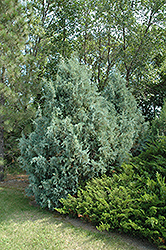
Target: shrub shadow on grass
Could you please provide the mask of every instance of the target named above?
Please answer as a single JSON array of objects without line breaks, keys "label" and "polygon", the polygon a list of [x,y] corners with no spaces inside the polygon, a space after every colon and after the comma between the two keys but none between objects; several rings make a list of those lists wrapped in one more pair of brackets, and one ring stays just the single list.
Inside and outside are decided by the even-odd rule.
[{"label": "shrub shadow on grass", "polygon": [[156,250],[157,248],[147,242],[143,241],[121,234],[106,232],[101,233],[93,226],[78,219],[73,219],[61,215],[56,212],[51,212],[32,205],[31,201],[25,196],[24,192],[19,190],[6,188],[0,188],[0,236],[0,247],[5,250],[9,248],[2,248],[1,245],[6,246],[11,244],[11,250],[20,249],[71,249],[108,249],[112,250],[116,249],[123,250]]}]

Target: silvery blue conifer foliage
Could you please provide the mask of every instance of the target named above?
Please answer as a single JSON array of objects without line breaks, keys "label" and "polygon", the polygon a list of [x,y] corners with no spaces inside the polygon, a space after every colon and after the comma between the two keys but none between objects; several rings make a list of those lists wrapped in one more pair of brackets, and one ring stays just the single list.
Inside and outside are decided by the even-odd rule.
[{"label": "silvery blue conifer foliage", "polygon": [[62,60],[56,77],[56,81],[52,81],[44,83],[43,107],[39,109],[37,116],[34,122],[34,131],[25,139],[24,134],[20,140],[20,146],[21,154],[20,161],[22,166],[26,171],[29,176],[30,183],[29,188],[29,193],[34,195],[37,202],[43,207],[47,207],[51,209],[60,205],[59,198],[66,198],[68,194],[76,194],[78,186],[83,185],[87,180],[105,173],[109,174],[113,168],[117,168],[125,158],[132,146],[140,126],[142,118],[137,109],[135,100],[125,86],[125,82],[120,77],[117,73],[113,73],[109,85],[100,94],[95,84],[91,81],[91,77],[86,67],[78,62],[76,58],[72,58],[66,62]]}]

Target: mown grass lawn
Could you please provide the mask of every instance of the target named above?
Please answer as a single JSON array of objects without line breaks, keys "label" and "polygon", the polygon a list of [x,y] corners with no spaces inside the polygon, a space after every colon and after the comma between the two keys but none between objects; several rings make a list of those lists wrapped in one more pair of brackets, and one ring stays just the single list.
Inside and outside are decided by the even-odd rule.
[{"label": "mown grass lawn", "polygon": [[74,250],[79,249],[84,250],[89,249],[102,250],[100,249],[111,250],[136,250],[141,248],[127,242],[122,237],[115,234],[102,233],[88,230],[81,227],[75,226],[65,220],[64,217],[31,205],[28,198],[24,195],[23,191],[15,189],[3,187],[0,187],[0,249],[3,250],[42,250],[48,249],[67,250]]}]

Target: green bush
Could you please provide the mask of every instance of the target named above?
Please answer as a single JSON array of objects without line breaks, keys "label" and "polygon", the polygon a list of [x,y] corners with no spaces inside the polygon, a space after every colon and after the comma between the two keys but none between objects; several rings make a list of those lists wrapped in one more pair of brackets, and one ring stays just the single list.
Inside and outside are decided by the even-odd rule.
[{"label": "green bush", "polygon": [[29,176],[30,183],[29,188],[29,194],[35,195],[36,201],[43,207],[53,208],[60,205],[59,199],[67,197],[68,194],[76,194],[78,186],[84,185],[85,181],[94,177],[100,176],[104,173],[110,174],[111,169],[120,167],[121,162],[126,158],[144,120],[137,109],[136,102],[130,92],[125,86],[125,82],[115,71],[111,77],[110,82],[105,90],[100,94],[95,84],[90,80],[91,78],[85,66],[78,63],[77,59],[73,58],[65,62],[61,62],[56,78],[57,81],[44,83],[44,95],[42,99],[42,107],[40,107],[36,118],[34,122],[34,131],[26,138],[24,135],[20,140],[20,146],[21,154],[20,161],[22,166],[26,171]]},{"label": "green bush", "polygon": [[166,99],[165,101],[159,117],[154,119],[152,122],[152,125],[150,130],[150,134],[151,138],[155,140],[156,139],[160,137],[161,136],[166,136]]},{"label": "green bush", "polygon": [[[166,137],[166,99],[165,101],[159,117],[156,117],[149,125],[149,129],[146,130],[145,133],[141,133],[141,135],[138,139],[133,146],[131,150],[132,154],[134,157],[140,155],[140,153],[141,153],[147,149],[149,150],[151,144],[151,150],[149,151],[153,151],[153,147],[161,147],[159,146],[163,143],[160,144],[161,139]],[[145,154],[143,153],[141,157],[145,158],[144,157],[143,155],[146,155],[146,152]],[[151,154],[151,152],[147,152],[147,154]],[[158,144],[159,142],[159,145],[156,145]],[[157,141],[157,144],[156,143]],[[156,152],[156,149],[155,150]]]},{"label": "green bush", "polygon": [[135,169],[135,171],[141,174],[151,178],[155,179],[156,175],[156,172],[159,172],[163,177],[166,176],[166,136],[163,136],[155,141],[148,144],[145,151],[142,152],[139,156],[135,157],[132,158],[131,162],[134,163]]},{"label": "green bush", "polygon": [[76,197],[69,195],[67,199],[60,199],[64,207],[57,209],[55,209],[61,213],[80,217],[91,222],[100,230],[115,230],[136,235],[140,237],[145,237],[161,247],[166,247],[165,240],[166,242],[166,188],[165,179],[163,178],[157,173],[156,181],[149,178],[148,179],[135,173],[131,165],[123,165],[123,172],[120,174],[113,173],[112,177],[103,176],[102,178],[95,178],[87,183],[84,189],[79,189]]}]

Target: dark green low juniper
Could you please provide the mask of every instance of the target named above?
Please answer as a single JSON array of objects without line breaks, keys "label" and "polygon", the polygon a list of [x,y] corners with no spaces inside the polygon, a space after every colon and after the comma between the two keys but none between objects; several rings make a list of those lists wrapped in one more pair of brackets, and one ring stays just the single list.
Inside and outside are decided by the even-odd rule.
[{"label": "dark green low juniper", "polygon": [[134,163],[135,171],[139,173],[139,174],[146,175],[146,176],[151,178],[156,179],[156,172],[160,173],[162,177],[166,176],[166,136],[162,136],[157,138],[156,141],[152,141],[146,146],[146,150],[143,151],[139,156],[135,157],[132,158],[132,163]]},{"label": "dark green low juniper", "polygon": [[165,178],[162,178],[157,172],[155,180],[148,178],[135,172],[132,165],[128,165],[124,164],[122,173],[118,174],[114,173],[112,177],[104,176],[101,178],[95,178],[88,182],[84,189],[79,189],[76,197],[69,195],[67,199],[61,199],[63,207],[56,210],[64,214],[68,214],[72,216],[80,217],[93,223],[98,229],[102,231],[104,230],[119,231],[135,235],[140,237],[144,237],[161,247],[166,249],[166,187]]}]

